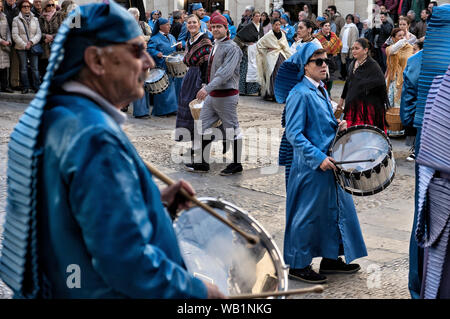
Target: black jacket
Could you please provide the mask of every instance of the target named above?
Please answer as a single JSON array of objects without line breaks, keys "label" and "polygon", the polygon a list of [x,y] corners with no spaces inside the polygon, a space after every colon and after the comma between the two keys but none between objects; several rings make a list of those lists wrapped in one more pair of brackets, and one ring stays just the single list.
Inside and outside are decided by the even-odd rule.
[{"label": "black jacket", "polygon": [[373,27],[373,32],[374,36],[377,35],[379,35],[377,40],[376,41],[377,46],[380,48],[382,47],[382,46],[385,42],[390,36],[393,29],[393,27],[390,23],[386,21],[387,22],[382,23],[380,27],[379,28],[375,27]]}]

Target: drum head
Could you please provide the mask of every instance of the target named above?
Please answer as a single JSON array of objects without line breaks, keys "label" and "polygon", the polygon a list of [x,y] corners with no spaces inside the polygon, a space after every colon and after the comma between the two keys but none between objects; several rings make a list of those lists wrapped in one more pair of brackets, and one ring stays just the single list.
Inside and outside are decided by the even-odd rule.
[{"label": "drum head", "polygon": [[233,223],[245,232],[256,235],[260,238],[260,242],[250,248],[245,238],[199,207],[193,207],[181,213],[174,223],[174,227],[184,260],[189,272],[199,279],[217,285],[222,293],[226,295],[234,295],[248,293],[257,293],[271,291],[287,291],[287,268],[284,264],[280,253],[273,240],[257,222],[246,213],[229,203],[211,198],[200,198],[199,200],[208,204],[218,213]]},{"label": "drum head", "polygon": [[164,75],[166,73],[164,69],[158,68],[154,68],[149,71],[149,74],[145,82],[148,83],[154,83],[160,80]]},{"label": "drum head", "polygon": [[382,133],[370,128],[363,128],[356,130],[351,130],[349,129],[347,133],[339,137],[332,148],[332,157],[337,161],[350,161],[364,159],[373,159],[376,161],[370,162],[363,162],[339,165],[344,170],[354,172],[360,172],[365,171],[374,167],[381,163],[391,150],[391,146],[386,138]]},{"label": "drum head", "polygon": [[167,62],[174,63],[179,62],[183,62],[184,56],[184,54],[180,53],[171,53],[166,59]]}]

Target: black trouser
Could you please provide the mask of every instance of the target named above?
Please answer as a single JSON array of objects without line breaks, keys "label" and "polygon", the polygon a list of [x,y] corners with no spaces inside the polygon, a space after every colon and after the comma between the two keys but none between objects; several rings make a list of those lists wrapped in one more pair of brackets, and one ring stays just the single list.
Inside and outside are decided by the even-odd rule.
[{"label": "black trouser", "polygon": [[0,69],[0,91],[2,91],[9,87],[8,82],[8,69],[6,68],[2,69]]}]

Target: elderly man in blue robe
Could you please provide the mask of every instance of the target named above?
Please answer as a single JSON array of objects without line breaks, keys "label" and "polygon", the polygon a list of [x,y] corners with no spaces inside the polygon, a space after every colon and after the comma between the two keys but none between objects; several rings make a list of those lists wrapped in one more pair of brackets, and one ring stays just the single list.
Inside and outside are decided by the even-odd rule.
[{"label": "elderly man in blue robe", "polygon": [[[172,213],[187,202],[175,200],[181,186],[192,194],[193,190],[188,183],[181,181],[166,189],[159,191],[144,163],[122,129],[125,117],[119,108],[144,95],[143,86],[148,69],[153,63],[147,52],[136,20],[122,7],[111,0],[107,3],[88,4],[71,13],[59,29],[53,45],[47,72],[38,94],[27,109],[12,133],[8,153],[8,200],[0,272],[0,277],[13,291],[16,298],[214,298],[223,296],[213,284],[203,282],[187,272],[177,241],[170,216],[163,205],[167,205]],[[73,28],[72,21],[78,26]]]},{"label": "elderly man in blue robe", "polygon": [[[200,32],[207,33],[211,41],[214,41],[214,38],[212,34],[208,29],[207,23],[203,21],[203,19],[205,15],[205,10],[203,7],[202,3],[193,3],[191,9],[193,14],[197,15],[200,20]],[[186,22],[184,22],[182,28],[178,37],[177,41],[182,43],[182,47],[185,48],[186,44],[186,41],[190,38],[190,34],[188,31]]]},{"label": "elderly man in blue robe", "polygon": [[[181,44],[176,45],[176,39],[169,33],[171,26],[168,19],[163,18],[159,18],[155,24],[152,33],[152,35],[148,43],[147,50],[156,63],[157,67],[164,69],[167,73],[167,68],[165,56],[167,56],[176,51],[177,47],[181,49]],[[152,111],[152,115],[159,116],[176,114],[178,107],[178,96],[181,88],[182,78],[176,78],[169,75],[169,87],[163,92],[153,96],[153,102],[154,106]]]},{"label": "elderly man in blue robe", "polygon": [[[290,278],[309,283],[322,283],[327,281],[325,274],[340,273],[345,274],[357,272],[361,266],[349,263],[355,259],[365,257],[367,253],[352,197],[337,184],[333,172],[335,167],[333,158],[326,156],[337,131],[346,129],[346,121],[335,120],[330,99],[321,82],[326,78],[329,61],[325,51],[313,43],[307,43],[291,57],[283,63],[280,76],[276,80],[275,94],[278,101],[286,101],[285,113],[286,123],[286,137],[293,150],[293,158],[287,186],[286,223],[284,242],[284,260],[290,267],[289,274]],[[314,257],[322,257],[319,274],[310,266]],[[345,262],[340,258],[345,255]]]}]

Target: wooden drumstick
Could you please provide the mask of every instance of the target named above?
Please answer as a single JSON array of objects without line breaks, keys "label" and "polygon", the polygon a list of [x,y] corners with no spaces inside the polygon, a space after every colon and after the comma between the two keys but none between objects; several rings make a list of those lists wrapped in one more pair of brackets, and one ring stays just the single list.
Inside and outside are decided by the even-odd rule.
[{"label": "wooden drumstick", "polygon": [[336,165],[347,164],[356,163],[369,162],[373,162],[376,160],[374,159],[366,159],[362,160],[357,160],[341,161],[337,161],[333,163]]},{"label": "wooden drumstick", "polygon": [[[256,245],[259,241],[259,237],[247,233],[238,228],[237,226],[226,219],[213,210],[210,206],[200,201],[194,196],[190,195],[184,188],[180,188],[180,193],[186,198],[209,213],[211,215],[237,232],[245,238],[250,245]],[[169,186],[176,183],[169,177],[160,171],[155,167],[148,162],[144,161],[145,164],[151,173],[156,177]]]},{"label": "wooden drumstick", "polygon": [[324,287],[321,285],[317,285],[309,288],[303,288],[285,291],[266,292],[254,294],[244,294],[232,296],[227,297],[230,299],[246,299],[263,298],[279,296],[285,296],[297,294],[312,293],[321,293],[324,291]]}]

